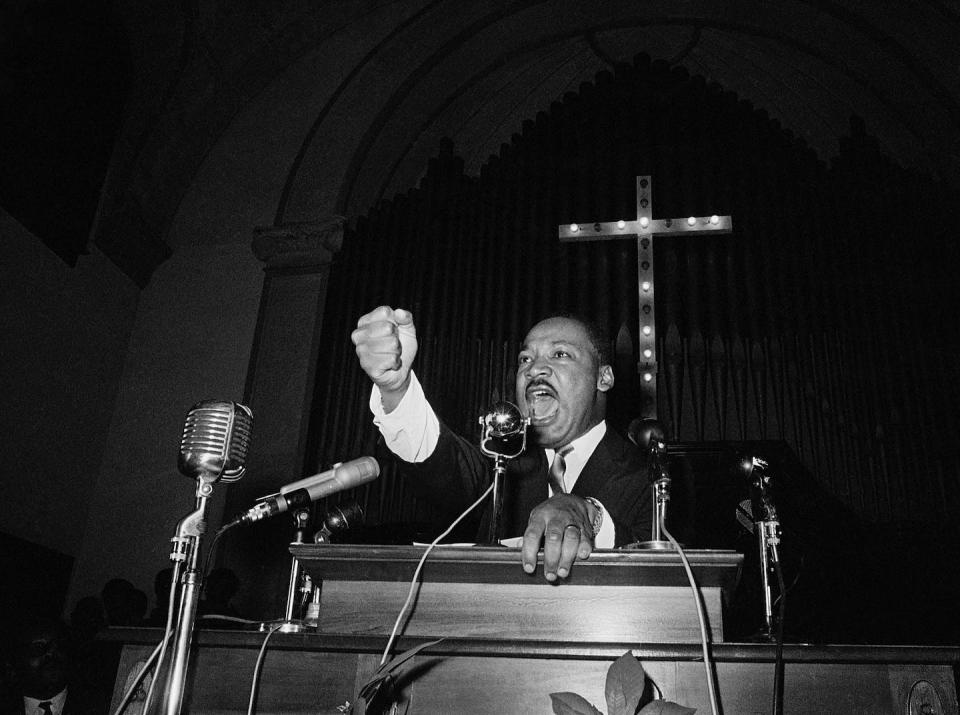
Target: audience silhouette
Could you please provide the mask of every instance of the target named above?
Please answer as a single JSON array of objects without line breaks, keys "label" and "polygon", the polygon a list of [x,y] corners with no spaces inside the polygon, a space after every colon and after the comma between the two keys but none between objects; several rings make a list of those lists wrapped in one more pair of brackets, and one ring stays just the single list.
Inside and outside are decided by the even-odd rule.
[{"label": "audience silhouette", "polygon": [[[119,641],[100,637],[107,627],[166,626],[173,569],[168,567],[157,572],[153,586],[157,604],[146,618],[150,599],[126,578],[112,578],[105,583],[99,595],[89,595],[79,599],[69,613],[69,626],[53,614],[34,614],[39,609],[27,604],[22,613],[6,613],[0,633],[0,715],[35,715],[49,711],[53,715],[109,715],[122,645]],[[232,602],[241,587],[236,573],[229,568],[216,568],[206,577],[199,612],[204,618],[196,624],[201,628],[233,628],[242,626],[226,619],[218,620],[215,616],[240,617]]]},{"label": "audience silhouette", "polygon": [[104,586],[101,592],[101,597],[108,626],[143,626],[148,604],[148,598],[144,592],[134,587],[130,581],[120,578],[115,578],[108,581]]},{"label": "audience silhouette", "polygon": [[159,570],[155,576],[153,585],[156,604],[147,619],[146,625],[163,627],[166,623],[168,614],[169,597],[173,575],[173,567],[169,567]]}]

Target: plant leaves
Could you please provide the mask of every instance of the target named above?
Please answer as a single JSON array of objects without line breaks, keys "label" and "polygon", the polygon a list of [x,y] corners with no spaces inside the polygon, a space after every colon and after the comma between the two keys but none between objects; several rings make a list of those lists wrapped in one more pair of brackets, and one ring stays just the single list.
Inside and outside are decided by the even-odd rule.
[{"label": "plant leaves", "polygon": [[694,715],[696,708],[689,708],[670,701],[660,700],[654,700],[642,708],[637,715]]},{"label": "plant leaves", "polygon": [[424,649],[437,644],[445,639],[441,638],[432,641],[428,641],[406,651],[381,665],[370,679],[362,685],[358,692],[357,703],[354,704],[354,715],[365,715],[367,709],[381,693],[388,693],[398,674],[393,672]]},{"label": "plant leaves", "polygon": [[628,651],[615,661],[608,669],[605,686],[605,697],[609,715],[634,715],[640,703],[646,683],[646,675],[640,662]]},{"label": "plant leaves", "polygon": [[567,692],[561,692],[559,693],[551,693],[552,708],[554,715],[603,715],[603,713],[595,708],[591,703],[581,696],[575,693]]},{"label": "plant leaves", "polygon": [[391,671],[395,669],[424,649],[437,644],[445,639],[441,638],[432,641],[426,642],[408,650],[388,661],[379,667],[377,671],[377,675]]},{"label": "plant leaves", "polygon": [[390,673],[385,673],[374,677],[359,689],[357,701],[361,704],[362,708],[359,712],[364,714],[367,707],[377,698],[381,691],[388,692],[392,686],[394,678]]}]

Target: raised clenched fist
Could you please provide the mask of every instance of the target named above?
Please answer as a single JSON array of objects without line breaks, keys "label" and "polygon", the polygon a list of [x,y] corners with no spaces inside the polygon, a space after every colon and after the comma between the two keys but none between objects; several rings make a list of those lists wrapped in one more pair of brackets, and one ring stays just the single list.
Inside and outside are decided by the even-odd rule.
[{"label": "raised clenched fist", "polygon": [[355,329],[351,335],[362,369],[379,388],[385,397],[390,393],[404,394],[409,382],[410,370],[418,349],[417,337],[412,314],[404,309],[380,306],[360,318]]}]

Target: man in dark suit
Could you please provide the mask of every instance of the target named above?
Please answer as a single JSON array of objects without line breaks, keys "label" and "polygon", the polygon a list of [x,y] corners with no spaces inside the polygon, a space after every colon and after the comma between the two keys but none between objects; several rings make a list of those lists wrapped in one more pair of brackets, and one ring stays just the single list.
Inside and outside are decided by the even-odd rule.
[{"label": "man in dark suit", "polygon": [[[517,360],[516,395],[521,412],[529,417],[534,447],[509,464],[505,490],[507,502],[504,524],[523,534],[521,554],[524,571],[534,572],[542,543],[545,578],[550,581],[567,577],[575,560],[587,558],[595,547],[608,548],[643,538],[650,530],[651,504],[644,462],[636,450],[605,425],[606,393],[613,387],[614,377],[604,343],[586,321],[568,316],[553,316],[537,323],[527,334]],[[491,480],[490,464],[475,446],[455,435],[436,418],[411,367],[417,351],[416,332],[411,312],[382,305],[361,318],[352,337],[361,366],[374,383],[370,406],[388,448],[399,457],[412,488],[446,510],[450,517],[456,516],[481,494]]]},{"label": "man in dark suit", "polygon": [[43,617],[25,618],[15,631],[8,653],[8,692],[4,693],[0,706],[3,713],[30,715],[97,715],[107,709],[109,700],[101,697],[88,683],[79,681],[75,676],[75,665],[67,626],[57,619]]}]

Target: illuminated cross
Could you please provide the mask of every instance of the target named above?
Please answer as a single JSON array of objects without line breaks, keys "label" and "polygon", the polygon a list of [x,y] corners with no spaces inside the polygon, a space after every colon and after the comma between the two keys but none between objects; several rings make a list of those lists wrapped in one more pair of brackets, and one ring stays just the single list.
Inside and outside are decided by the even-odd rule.
[{"label": "illuminated cross", "polygon": [[641,357],[638,366],[641,382],[641,418],[657,418],[657,368],[654,285],[654,236],[666,234],[705,231],[724,233],[732,233],[732,218],[728,216],[689,217],[670,219],[652,219],[651,176],[638,176],[637,181],[637,216],[635,220],[587,224],[566,224],[559,227],[560,242],[570,242],[619,239],[635,235],[637,240],[638,263],[639,323],[639,345]]}]

